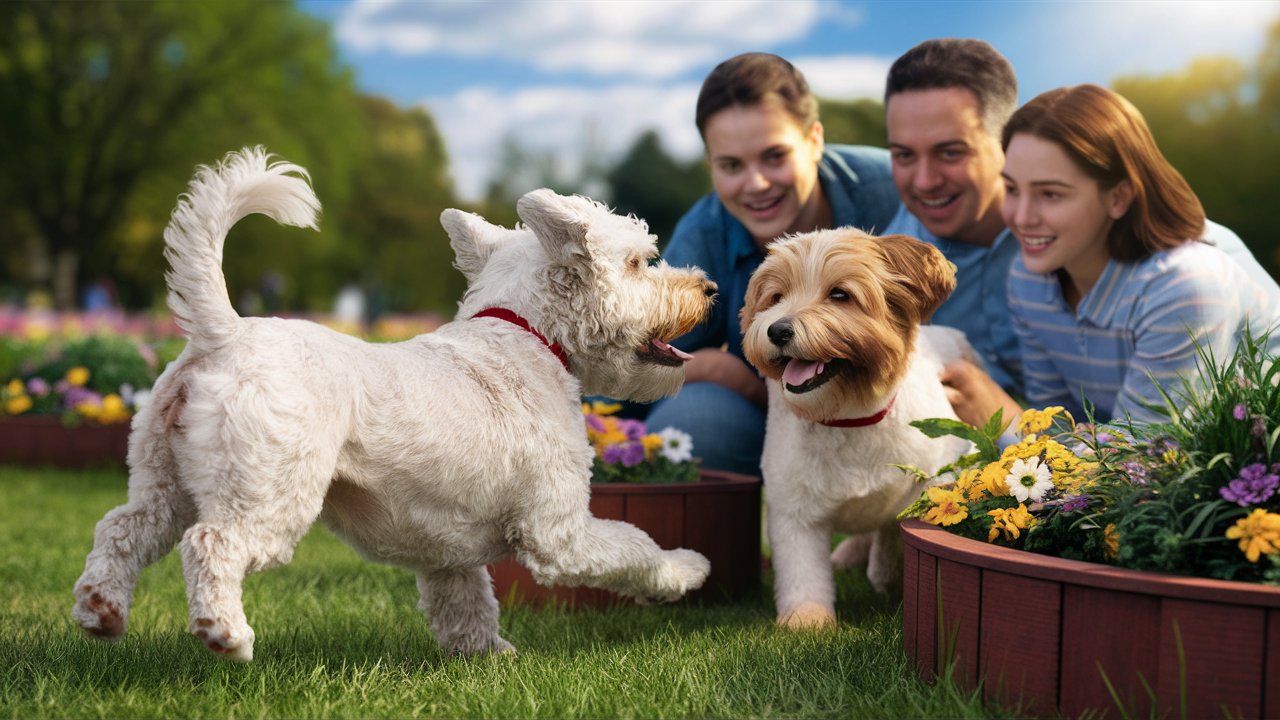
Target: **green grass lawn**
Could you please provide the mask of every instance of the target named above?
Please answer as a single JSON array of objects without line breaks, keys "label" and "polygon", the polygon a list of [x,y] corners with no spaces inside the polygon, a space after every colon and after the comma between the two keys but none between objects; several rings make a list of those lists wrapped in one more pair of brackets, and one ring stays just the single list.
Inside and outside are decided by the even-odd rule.
[{"label": "green grass lawn", "polygon": [[826,717],[853,718],[991,717],[995,711],[946,682],[931,686],[918,680],[903,654],[899,600],[875,595],[860,576],[841,580],[839,629],[819,634],[775,631],[768,588],[736,604],[628,606],[602,611],[503,609],[502,634],[520,650],[518,656],[460,659],[441,654],[417,608],[415,583],[409,572],[364,561],[319,526],[302,541],[291,565],[251,576],[245,584],[245,609],[257,635],[254,661],[246,666],[218,659],[186,632],[186,605],[180,565],[175,552],[142,574],[124,640],[110,645],[86,638],[70,618],[71,590],[91,546],[93,526],[106,510],[125,501],[126,483],[123,471],[72,472],[0,467],[0,502],[6,510],[0,538],[0,718],[281,718],[364,718],[453,717],[500,718]]}]

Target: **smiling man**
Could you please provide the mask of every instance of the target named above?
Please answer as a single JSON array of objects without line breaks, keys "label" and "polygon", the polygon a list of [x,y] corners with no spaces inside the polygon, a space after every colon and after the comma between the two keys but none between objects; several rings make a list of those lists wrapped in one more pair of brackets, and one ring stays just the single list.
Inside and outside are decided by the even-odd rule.
[{"label": "smiling man", "polygon": [[961,329],[982,358],[986,372],[1007,392],[1021,395],[1022,383],[1018,346],[1009,316],[1006,293],[1009,266],[1019,249],[1000,217],[1004,194],[1000,132],[1018,103],[1016,77],[1009,61],[986,42],[969,39],[941,39],[922,42],[897,59],[889,70],[885,94],[886,121],[893,176],[902,204],[885,232],[912,235],[938,247],[957,268],[957,289],[935,314],[932,322]]}]

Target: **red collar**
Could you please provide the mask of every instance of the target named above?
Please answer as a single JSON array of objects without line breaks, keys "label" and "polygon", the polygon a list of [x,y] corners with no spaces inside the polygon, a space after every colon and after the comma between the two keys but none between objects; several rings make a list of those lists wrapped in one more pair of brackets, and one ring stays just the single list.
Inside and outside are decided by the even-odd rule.
[{"label": "red collar", "polygon": [[820,421],[820,424],[831,427],[845,428],[870,426],[878,423],[886,417],[893,405],[896,398],[896,393],[884,409],[872,415],[860,418],[844,419],[825,421]]},{"label": "red collar", "polygon": [[475,314],[473,318],[489,317],[503,320],[513,324],[531,333],[548,348],[568,372],[569,366],[567,355],[559,344],[548,341],[544,335],[530,325],[528,320],[508,309],[497,307],[489,307]]}]

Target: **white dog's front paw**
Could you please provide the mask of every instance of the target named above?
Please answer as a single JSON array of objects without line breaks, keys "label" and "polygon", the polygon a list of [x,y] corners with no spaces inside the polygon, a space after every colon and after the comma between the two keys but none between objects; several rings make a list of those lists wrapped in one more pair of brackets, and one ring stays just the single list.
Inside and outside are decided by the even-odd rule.
[{"label": "white dog's front paw", "polygon": [[695,590],[702,586],[710,571],[710,562],[700,553],[686,549],[680,548],[663,552],[655,587],[651,589],[650,597],[661,602],[670,602],[678,599],[690,591]]},{"label": "white dog's front paw", "polygon": [[468,657],[488,655],[504,655],[515,656],[518,652],[513,645],[504,639],[496,635],[491,637],[482,639],[470,638],[456,638],[448,644],[447,650],[454,654]]},{"label": "white dog's front paw", "polygon": [[836,619],[833,608],[816,602],[808,601],[801,603],[789,611],[779,612],[776,622],[779,627],[790,630],[818,630],[830,628],[836,626]]},{"label": "white dog's front paw", "polygon": [[107,640],[117,640],[125,633],[129,600],[128,593],[110,589],[103,585],[94,585],[90,583],[80,583],[75,590],[76,603],[73,609],[73,617],[86,633],[94,637]]},{"label": "white dog's front paw", "polygon": [[246,663],[252,661],[255,636],[253,630],[246,625],[238,630],[233,630],[211,619],[202,617],[191,620],[190,632],[200,638],[209,650],[233,660]]}]

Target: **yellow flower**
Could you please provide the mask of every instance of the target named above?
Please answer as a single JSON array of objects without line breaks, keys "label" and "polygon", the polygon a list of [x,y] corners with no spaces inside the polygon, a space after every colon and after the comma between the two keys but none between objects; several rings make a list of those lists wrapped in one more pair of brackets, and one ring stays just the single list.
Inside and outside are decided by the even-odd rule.
[{"label": "yellow flower", "polygon": [[83,401],[75,405],[76,412],[86,419],[95,420],[99,419],[102,413],[102,407],[98,402],[88,401]]},{"label": "yellow flower", "polygon": [[939,487],[930,487],[927,492],[929,498],[935,505],[926,512],[922,519],[928,523],[936,525],[953,525],[965,519],[968,515],[968,509],[960,492]]},{"label": "yellow flower", "polygon": [[1114,559],[1118,556],[1119,548],[1119,534],[1114,523],[1110,523],[1104,529],[1104,539],[1107,550],[1107,555],[1109,559]]},{"label": "yellow flower", "polygon": [[1232,527],[1227,529],[1226,534],[1227,539],[1239,540],[1239,547],[1249,561],[1256,563],[1262,554],[1269,555],[1280,553],[1280,514],[1270,513],[1263,509],[1254,509],[1249,515],[1241,519]]},{"label": "yellow flower", "polygon": [[1052,406],[1043,410],[1029,409],[1023,412],[1018,423],[1018,434],[1025,436],[1034,433],[1040,433],[1052,426],[1054,417],[1065,410],[1063,406]]},{"label": "yellow flower", "polygon": [[596,400],[589,403],[582,403],[582,410],[584,414],[593,414],[603,416],[608,416],[616,413],[621,410],[622,405],[618,403],[609,403]]},{"label": "yellow flower", "polygon": [[76,366],[67,371],[66,379],[70,385],[78,387],[84,386],[87,382],[90,376],[89,370],[82,366]]},{"label": "yellow flower", "polygon": [[5,389],[5,393],[10,396],[16,396],[25,394],[25,387],[21,380],[15,378],[8,383]]},{"label": "yellow flower", "polygon": [[130,418],[131,414],[129,410],[120,396],[113,393],[104,397],[102,401],[101,412],[98,420],[103,423],[110,423],[126,421]]},{"label": "yellow flower", "polygon": [[29,410],[32,406],[32,399],[28,396],[24,394],[11,397],[4,401],[4,406],[5,412],[10,415],[17,415]]},{"label": "yellow flower", "polygon": [[664,441],[662,437],[654,433],[650,433],[641,437],[641,442],[644,448],[646,458],[652,458],[653,454],[663,447]]},{"label": "yellow flower", "polygon": [[990,511],[986,514],[993,518],[993,524],[990,530],[988,541],[993,543],[1002,532],[1008,540],[1014,540],[1020,537],[1021,531],[1032,526],[1035,521],[1023,503],[1015,508],[998,508]]}]

